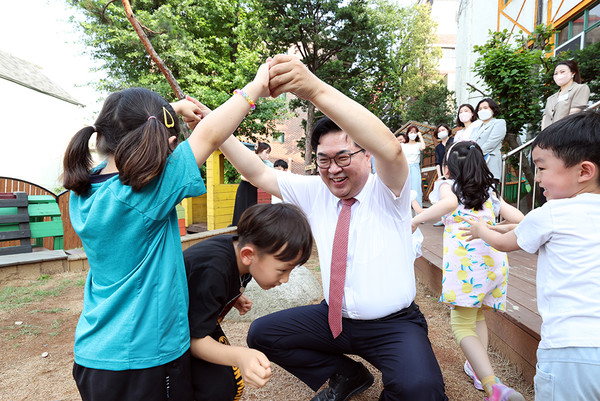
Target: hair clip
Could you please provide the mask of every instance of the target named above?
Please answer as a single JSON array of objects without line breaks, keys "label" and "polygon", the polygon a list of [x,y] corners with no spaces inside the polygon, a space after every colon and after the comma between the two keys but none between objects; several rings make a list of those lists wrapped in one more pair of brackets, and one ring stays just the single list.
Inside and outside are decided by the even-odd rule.
[{"label": "hair clip", "polygon": [[[163,106],[164,122],[164,123],[167,128],[171,128],[174,127],[175,123],[173,117],[167,109]],[[170,123],[168,122],[167,115],[170,117]]]}]

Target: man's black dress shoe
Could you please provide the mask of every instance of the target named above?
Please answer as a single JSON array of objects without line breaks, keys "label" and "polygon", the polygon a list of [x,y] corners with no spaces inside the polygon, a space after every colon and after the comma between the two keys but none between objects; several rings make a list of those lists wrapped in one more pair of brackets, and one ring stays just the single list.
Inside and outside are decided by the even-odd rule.
[{"label": "man's black dress shoe", "polygon": [[313,401],[347,401],[353,396],[361,393],[368,389],[374,382],[374,378],[364,365],[358,364],[359,365],[356,371],[352,375],[347,377],[337,373],[331,376],[329,380],[329,387],[323,390],[310,400]]}]

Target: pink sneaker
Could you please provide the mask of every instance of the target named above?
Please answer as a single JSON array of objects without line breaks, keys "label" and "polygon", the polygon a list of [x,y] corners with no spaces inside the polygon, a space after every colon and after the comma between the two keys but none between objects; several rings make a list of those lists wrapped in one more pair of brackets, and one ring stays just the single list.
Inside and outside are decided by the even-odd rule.
[{"label": "pink sneaker", "polygon": [[487,401],[525,401],[525,398],[519,393],[515,390],[501,383],[495,383],[492,387],[492,396],[483,398]]},{"label": "pink sneaker", "polygon": [[479,380],[468,361],[466,361],[464,365],[464,372],[473,380],[473,384],[475,388],[481,391],[483,391],[484,390],[480,380]]}]

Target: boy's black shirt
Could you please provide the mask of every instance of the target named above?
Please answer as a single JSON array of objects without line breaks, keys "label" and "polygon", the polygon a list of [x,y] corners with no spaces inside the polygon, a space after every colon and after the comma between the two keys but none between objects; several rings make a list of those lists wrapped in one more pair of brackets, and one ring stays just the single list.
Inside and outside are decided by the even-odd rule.
[{"label": "boy's black shirt", "polygon": [[211,335],[222,319],[232,307],[241,294],[240,287],[245,286],[252,279],[249,274],[243,276],[243,285],[240,285],[240,278],[233,241],[237,240],[237,236],[229,235],[221,235],[204,240],[187,249],[183,253],[188,280],[189,300],[189,315],[190,333],[192,338],[201,338]]}]

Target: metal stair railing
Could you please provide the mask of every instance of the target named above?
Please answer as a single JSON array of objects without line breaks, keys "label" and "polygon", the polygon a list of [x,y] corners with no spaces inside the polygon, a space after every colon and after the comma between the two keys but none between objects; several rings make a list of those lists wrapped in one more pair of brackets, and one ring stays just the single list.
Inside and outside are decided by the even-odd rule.
[{"label": "metal stair railing", "polygon": [[[507,159],[512,156],[518,154],[519,160],[517,182],[517,190],[516,207],[519,209],[521,197],[521,184],[523,177],[523,152],[529,149],[535,137],[524,144],[501,156],[503,161],[502,167],[501,195],[504,199],[506,183],[506,169]],[[535,208],[536,191],[537,183],[535,179],[537,171],[534,167],[534,182],[531,189],[532,199],[532,209]],[[600,100],[585,109],[584,111],[594,110],[600,108]]]}]

